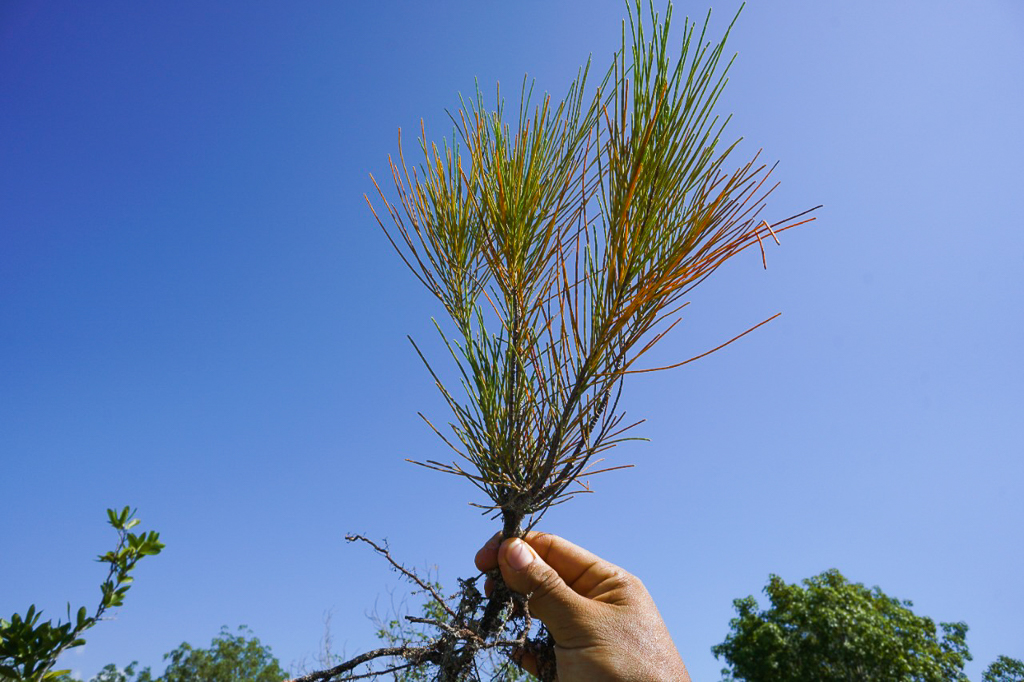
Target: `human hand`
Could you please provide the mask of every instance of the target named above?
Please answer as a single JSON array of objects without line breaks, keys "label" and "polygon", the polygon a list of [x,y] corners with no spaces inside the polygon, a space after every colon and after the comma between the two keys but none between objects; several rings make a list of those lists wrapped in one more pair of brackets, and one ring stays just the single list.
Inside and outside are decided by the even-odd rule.
[{"label": "human hand", "polygon": [[[642,681],[647,682],[690,682],[690,678],[664,623],[650,595],[639,579],[620,568],[557,536],[530,531],[524,540],[513,539],[502,542],[500,534],[492,538],[476,555],[475,564],[480,571],[489,571],[499,567],[506,586],[527,596],[530,611],[543,622],[554,639],[558,682]],[[536,659],[526,653],[521,663],[530,673],[536,673]]]}]

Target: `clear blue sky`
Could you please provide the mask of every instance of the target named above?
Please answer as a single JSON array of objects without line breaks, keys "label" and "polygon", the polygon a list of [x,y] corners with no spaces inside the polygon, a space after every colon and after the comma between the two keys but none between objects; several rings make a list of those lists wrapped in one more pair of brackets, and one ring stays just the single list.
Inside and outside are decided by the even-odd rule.
[{"label": "clear blue sky", "polygon": [[[249,624],[287,665],[315,654],[325,611],[332,609],[334,642],[351,653],[374,643],[366,612],[403,589],[375,556],[342,540],[351,530],[389,540],[396,555],[413,566],[438,565],[442,580],[472,573],[472,554],[496,526],[470,508],[476,489],[402,460],[448,456],[414,413],[444,417],[445,409],[404,336],[411,333],[437,358],[429,317],[440,312],[392,252],[363,203],[370,171],[382,177],[401,126],[411,147],[421,116],[432,138],[449,133],[444,112],[475,83],[518,85],[525,71],[558,97],[588,53],[603,66],[616,45],[624,9],[621,2],[299,2],[66,3],[7,0],[0,6],[0,500],[0,612],[94,603],[102,569],[90,560],[113,541],[102,510],[131,503],[167,543],[166,553],[139,566],[137,584],[116,620],[96,628],[65,663],[87,677],[109,662],[151,664],[183,640],[204,646],[222,625]],[[763,272],[758,253],[746,252],[695,292],[683,323],[658,351],[665,362],[695,355],[780,310],[782,318],[700,363],[629,381],[623,403],[653,442],[625,445],[610,460],[637,467],[594,479],[595,492],[547,515],[544,529],[567,536],[644,578],[697,681],[715,680],[720,667],[708,650],[726,635],[732,599],[759,592],[773,571],[792,582],[836,566],[850,578],[914,601],[919,614],[969,622],[973,679],[998,653],[1024,658],[1024,368],[1024,243],[1021,157],[1024,150],[1024,8],[1015,0],[826,3],[815,0],[750,2],[729,45],[740,54],[721,105],[746,154],[763,147],[782,183],[768,214],[777,219],[823,202],[818,223],[786,234]],[[738,7],[730,0],[714,6],[718,31]],[[680,1],[676,15],[703,15],[707,5]]]}]

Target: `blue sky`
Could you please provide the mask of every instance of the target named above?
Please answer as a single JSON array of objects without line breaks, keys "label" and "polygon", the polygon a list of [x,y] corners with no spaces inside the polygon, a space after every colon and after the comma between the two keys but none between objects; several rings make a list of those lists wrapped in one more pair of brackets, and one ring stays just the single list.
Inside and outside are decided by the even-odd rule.
[{"label": "blue sky", "polygon": [[[471,508],[475,488],[403,461],[447,456],[415,412],[444,417],[444,406],[404,336],[410,333],[440,360],[429,317],[441,312],[391,251],[365,206],[369,172],[383,178],[401,127],[411,148],[421,117],[432,140],[451,132],[445,114],[478,79],[487,93],[498,80],[511,92],[526,72],[557,97],[590,53],[603,68],[615,48],[625,7],[619,2],[56,3],[9,0],[0,7],[0,491],[3,501],[0,612],[94,603],[103,570],[90,559],[113,543],[103,509],[128,504],[167,541],[166,553],[141,565],[126,607],[65,662],[86,677],[108,662],[160,665],[160,655],[183,641],[205,645],[222,625],[248,624],[287,665],[314,656],[330,609],[335,644],[351,653],[374,644],[367,613],[404,589],[372,553],[343,542],[346,531],[388,539],[397,557],[418,568],[436,565],[443,580],[471,574],[473,553],[496,526]],[[721,105],[742,152],[781,160],[771,218],[826,204],[815,224],[787,233],[762,270],[759,253],[745,252],[695,291],[682,323],[651,360],[676,361],[700,353],[778,311],[783,317],[704,361],[628,381],[623,404],[652,442],[624,445],[610,459],[636,467],[592,480],[596,492],[548,514],[546,526],[640,575],[655,597],[696,680],[715,680],[720,667],[708,650],[726,635],[732,599],[759,592],[772,572],[792,582],[836,566],[850,578],[914,601],[918,613],[970,624],[971,678],[1000,653],[1024,658],[1020,614],[1024,609],[1024,417],[1024,240],[1020,160],[1024,145],[1024,10],[1013,0],[830,3],[783,0],[748,3],[729,43],[739,55]],[[721,31],[739,4],[716,3],[713,24]],[[680,1],[675,13],[702,17],[708,5]]]}]

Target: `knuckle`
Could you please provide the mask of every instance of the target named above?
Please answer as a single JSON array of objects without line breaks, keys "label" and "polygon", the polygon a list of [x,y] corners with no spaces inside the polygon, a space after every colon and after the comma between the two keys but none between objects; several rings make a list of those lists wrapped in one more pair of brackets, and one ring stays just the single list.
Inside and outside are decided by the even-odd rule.
[{"label": "knuckle", "polygon": [[642,592],[647,592],[646,586],[644,584],[641,579],[629,573],[623,572],[624,574],[622,579],[625,586],[630,590]]},{"label": "knuckle", "polygon": [[616,566],[609,576],[606,584],[609,589],[620,591],[625,594],[635,596],[640,596],[648,594],[646,587],[640,579],[634,575]]},{"label": "knuckle", "polygon": [[543,603],[552,597],[558,590],[562,580],[552,571],[545,571],[539,578],[536,584],[530,593],[529,597],[530,603]]},{"label": "knuckle", "polygon": [[611,565],[607,570],[608,574],[607,581],[611,586],[629,589],[639,582],[637,578],[623,569],[617,566]]}]

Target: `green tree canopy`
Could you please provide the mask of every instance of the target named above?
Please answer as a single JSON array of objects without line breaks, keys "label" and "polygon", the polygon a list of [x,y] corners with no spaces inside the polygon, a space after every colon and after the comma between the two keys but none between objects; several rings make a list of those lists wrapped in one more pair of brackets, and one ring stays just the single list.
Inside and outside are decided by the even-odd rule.
[{"label": "green tree canopy", "polygon": [[[232,634],[225,625],[207,649],[196,649],[186,642],[163,656],[169,662],[162,676],[154,677],[148,667],[137,671],[137,661],[122,669],[110,663],[89,682],[280,682],[288,677],[271,651],[270,647],[265,645],[245,626],[239,626],[237,634]],[[70,682],[71,677],[65,677],[59,682]]]},{"label": "green tree canopy", "polygon": [[971,657],[966,642],[967,625],[963,622],[935,624],[932,619],[914,614],[911,602],[887,596],[878,588],[850,582],[834,568],[799,584],[788,584],[773,574],[764,590],[772,605],[762,612],[753,596],[733,601],[739,615],[730,622],[731,630],[725,641],[711,649],[717,658],[723,658],[730,667],[723,670],[723,679],[753,682],[827,682],[853,680],[876,680],[890,682],[928,682],[967,681],[962,668]]},{"label": "green tree canopy", "polygon": [[185,642],[163,657],[170,662],[163,675],[157,678],[158,682],[191,682],[199,679],[208,682],[279,682],[288,677],[272,654],[270,647],[262,644],[246,626],[239,626],[237,635],[232,635],[227,627],[223,627],[208,649],[195,649]]},{"label": "green tree canopy", "polygon": [[1024,682],[1024,662],[1004,656],[1000,656],[987,668],[982,677],[982,682]]}]

